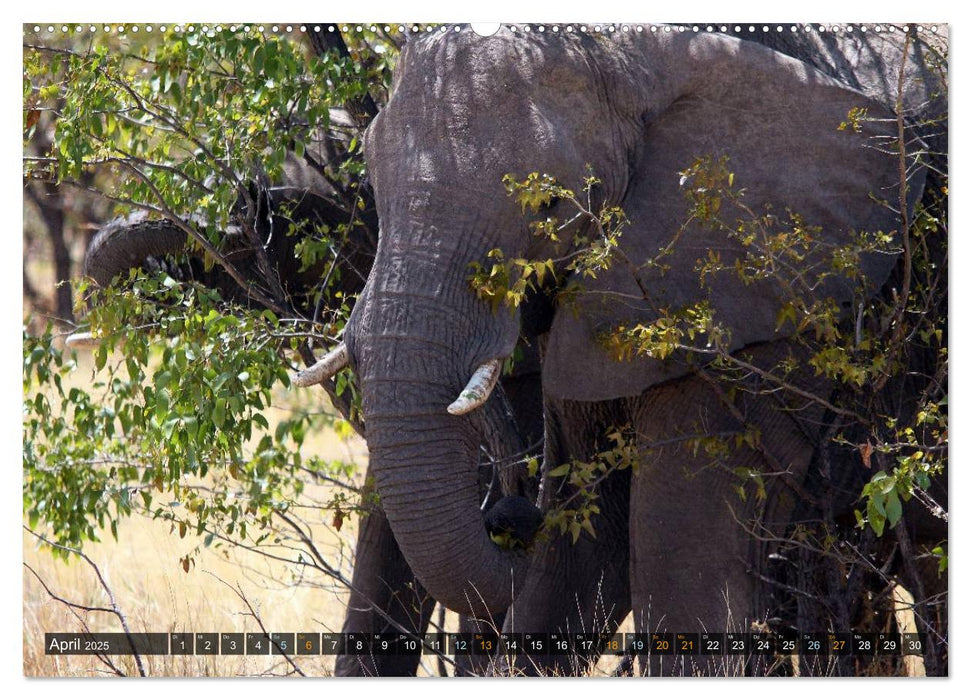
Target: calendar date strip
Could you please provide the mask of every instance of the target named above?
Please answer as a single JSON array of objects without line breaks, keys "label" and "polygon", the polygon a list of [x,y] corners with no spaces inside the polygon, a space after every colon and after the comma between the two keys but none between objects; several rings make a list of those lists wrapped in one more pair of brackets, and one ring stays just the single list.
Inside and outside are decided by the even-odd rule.
[{"label": "calendar date strip", "polygon": [[399,633],[205,633],[45,633],[45,654],[50,655],[335,655],[344,654],[367,655],[423,654],[476,655],[568,655],[573,656],[612,655],[764,655],[881,656],[922,655],[926,646],[925,633],[802,633],[793,631],[773,633],[500,633],[433,633],[419,636]]}]

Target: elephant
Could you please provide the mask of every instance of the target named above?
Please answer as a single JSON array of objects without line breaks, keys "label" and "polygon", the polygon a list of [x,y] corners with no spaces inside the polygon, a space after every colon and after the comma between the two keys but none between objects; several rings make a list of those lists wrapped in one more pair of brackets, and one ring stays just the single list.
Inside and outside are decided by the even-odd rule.
[{"label": "elephant", "polygon": [[[746,255],[742,245],[691,220],[681,188],[687,168],[701,156],[725,157],[750,206],[797,212],[831,246],[847,245],[857,231],[898,233],[900,213],[882,203],[900,191],[900,161],[866,144],[898,137],[898,109],[916,126],[941,123],[947,104],[920,51],[902,32],[818,38],[785,33],[760,43],[708,32],[529,33],[505,27],[489,38],[466,31],[436,33],[408,42],[399,58],[389,101],[366,131],[365,154],[381,227],[375,261],[339,346],[294,381],[309,385],[349,365],[361,389],[371,472],[402,559],[433,598],[452,610],[484,620],[501,619],[509,632],[613,632],[629,613],[639,633],[743,630],[765,613],[758,573],[770,551],[747,525],[784,529],[795,511],[830,408],[806,396],[828,397],[834,383],[810,370],[792,331],[777,322],[783,291],[771,278],[747,282],[724,272],[699,285],[698,260],[714,248],[728,268]],[[557,466],[594,460],[609,447],[608,432],[627,425],[636,447],[635,466],[607,474],[593,489],[601,511],[577,538],[547,532],[527,552],[502,550],[491,540],[480,502],[478,459],[483,413],[493,412],[501,363],[523,342],[539,350],[544,436],[539,508],[545,512],[578,493]],[[726,396],[703,360],[680,352],[661,358],[645,355],[619,360],[603,345],[603,335],[705,301],[729,333],[729,349],[758,379],[785,359],[795,361],[784,391],[757,383],[753,391]],[[530,223],[552,216],[568,221],[575,212],[563,198],[542,202],[532,219],[503,186],[504,176],[546,172],[575,193],[592,172],[599,201],[622,208],[627,220],[614,259],[623,261],[580,281],[550,241],[534,235]],[[470,269],[498,248],[510,259],[558,259],[559,289],[541,289],[513,309],[495,309],[469,285]],[[688,438],[734,434],[753,425],[761,437],[733,451],[723,470],[712,469]],[[765,499],[738,500],[734,470],[751,466],[786,476],[769,484]],[[874,296],[895,270],[897,254],[863,253],[858,264]],[[812,300],[832,299],[847,313],[858,290],[847,280],[832,275],[805,293]],[[912,213],[929,177],[923,162],[908,161],[903,210]],[[518,672],[574,672],[582,666],[550,655],[514,660]],[[575,281],[582,291],[568,303],[555,293]],[[672,672],[653,655],[641,665],[646,672]],[[518,501],[508,506],[527,521],[536,505]],[[842,130],[836,128],[855,112],[868,117]],[[807,265],[819,262],[821,250],[806,252]],[[664,265],[649,265],[660,249],[665,251]],[[917,143],[942,143],[933,132]]]},{"label": "elephant", "polygon": [[[331,230],[348,221],[347,209],[335,189],[318,167],[288,151],[278,182],[268,183],[260,175],[246,181],[254,200],[261,203],[255,217],[258,233],[266,239],[265,250],[272,269],[261,273],[254,251],[238,226],[232,226],[223,235],[220,252],[255,281],[266,275],[277,276],[285,292],[298,307],[306,311],[328,266],[321,262],[302,271],[295,244],[321,226]],[[185,231],[170,220],[151,218],[142,211],[108,222],[92,239],[84,256],[83,275],[100,287],[107,287],[114,277],[133,268],[164,269],[178,280],[193,279],[221,293],[224,298],[241,303],[252,303],[245,290],[218,265],[206,267],[200,253],[192,253]],[[370,267],[375,241],[371,234],[377,228],[373,210],[366,210],[360,214],[365,224],[350,231],[348,243],[342,249],[340,289],[347,295],[359,293]],[[188,222],[205,231],[206,221],[193,215]],[[236,209],[245,216],[240,202]]]},{"label": "elephant", "polygon": [[[500,389],[509,400],[501,410],[511,413],[515,425],[500,415],[492,420],[493,436],[484,443],[490,459],[482,464],[481,487],[483,505],[497,535],[511,528],[519,541],[527,541],[539,526],[534,518],[525,520],[504,505],[535,497],[536,481],[527,477],[523,465],[527,456],[535,454],[542,439],[542,410],[538,356],[534,348],[524,347],[522,361],[502,380]],[[343,632],[364,633],[396,632],[403,629],[420,636],[427,630],[434,605],[402,557],[380,506],[372,506],[362,519],[355,550],[355,563]],[[207,269],[202,258],[188,247],[186,233],[172,222],[138,213],[108,221],[92,239],[84,257],[83,274],[101,288],[133,269],[163,270],[178,281],[192,280],[219,291],[224,299],[247,304],[257,304],[218,264]],[[264,228],[269,239],[268,256],[289,297],[306,312],[327,266],[320,264],[301,272],[294,254],[298,237],[289,234],[292,225],[300,236],[319,226],[334,227],[350,219],[332,185],[312,165],[288,152],[282,177],[264,188],[269,205]],[[339,288],[346,300],[359,293],[372,264],[377,228],[372,209],[360,213],[365,226],[353,230],[337,261]],[[347,653],[336,657],[336,675],[415,675],[421,653],[376,656]],[[222,249],[254,280],[261,274],[241,235],[228,231]],[[74,333],[67,343],[79,349],[97,344],[89,333]],[[471,674],[476,670],[470,656],[457,662],[458,673]],[[192,216],[191,223],[205,228],[205,220]],[[256,178],[248,186],[256,193]],[[328,162],[319,152],[318,162]],[[347,407],[335,402],[346,413]]]}]

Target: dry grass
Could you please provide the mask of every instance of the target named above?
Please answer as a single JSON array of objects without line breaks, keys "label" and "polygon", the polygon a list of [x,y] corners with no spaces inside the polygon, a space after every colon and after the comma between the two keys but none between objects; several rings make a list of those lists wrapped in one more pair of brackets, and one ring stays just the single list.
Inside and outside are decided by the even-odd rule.
[{"label": "dry grass", "polygon": [[[197,557],[197,566],[185,574],[178,559],[195,544],[189,536],[184,541],[169,533],[167,524],[137,516],[119,532],[119,540],[84,548],[101,569],[133,631],[160,632],[260,632],[259,625],[246,614],[246,605],[220,579],[242,588],[269,631],[287,632],[339,630],[344,611],[341,595],[316,588],[278,584],[288,576],[281,564],[274,565],[257,555],[235,550],[226,558],[210,548]],[[24,674],[30,676],[101,676],[107,670],[94,656],[48,656],[43,653],[44,632],[80,630],[79,624],[66,607],[51,600],[34,576],[24,569]],[[56,562],[47,550],[37,550],[30,535],[24,535],[24,559],[57,595],[86,605],[103,605],[107,602],[91,569],[81,561]],[[148,675],[191,676],[251,675],[272,672],[285,673],[289,668],[270,657],[145,656]],[[307,675],[329,675],[334,663],[329,657],[300,658],[299,664]],[[116,618],[103,613],[91,613],[86,616],[92,631],[120,631]],[[122,657],[119,661],[129,674],[136,672],[130,659]]]}]

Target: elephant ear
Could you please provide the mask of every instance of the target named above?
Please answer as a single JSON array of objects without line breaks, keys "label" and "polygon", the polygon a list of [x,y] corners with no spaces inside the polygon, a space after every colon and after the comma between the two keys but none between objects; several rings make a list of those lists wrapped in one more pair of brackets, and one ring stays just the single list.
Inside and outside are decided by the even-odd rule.
[{"label": "elephant ear", "polygon": [[[576,279],[582,290],[572,305],[561,304],[551,327],[544,364],[544,390],[554,398],[591,401],[638,395],[647,388],[690,372],[687,355],[678,351],[662,360],[644,356],[621,360],[605,346],[604,337],[618,327],[649,323],[705,300],[714,311],[714,321],[730,331],[730,350],[792,334],[792,324],[779,325],[779,313],[791,293],[779,278],[742,282],[734,263],[760,251],[719,228],[690,219],[689,189],[702,186],[701,178],[681,175],[703,158],[710,176],[724,156],[726,169],[733,174],[731,189],[744,191],[739,201],[747,212],[724,196],[717,216],[730,228],[769,212],[779,218],[771,232],[792,231],[788,212],[798,214],[807,226],[817,227],[815,244],[796,267],[808,271],[803,280],[790,281],[806,301],[831,298],[845,310],[851,307],[860,282],[836,274],[817,285],[808,284],[831,260],[834,246],[848,245],[858,232],[892,233],[899,242],[899,161],[895,154],[896,116],[879,104],[795,59],[754,44],[711,35],[657,49],[668,53],[656,59],[661,66],[692,66],[692,71],[668,105],[645,120],[645,128],[622,206],[630,221],[619,240],[624,255],[594,279]],[[887,280],[898,255],[885,253],[863,253],[859,263],[871,295]],[[923,189],[924,172],[915,166],[910,174],[909,193],[912,203]],[[716,254],[723,269],[701,279],[700,264]],[[867,116],[849,128],[839,128],[854,108]],[[669,253],[657,259],[659,251],[670,244]],[[664,267],[644,265],[653,258]],[[704,335],[692,344],[705,345]]]}]

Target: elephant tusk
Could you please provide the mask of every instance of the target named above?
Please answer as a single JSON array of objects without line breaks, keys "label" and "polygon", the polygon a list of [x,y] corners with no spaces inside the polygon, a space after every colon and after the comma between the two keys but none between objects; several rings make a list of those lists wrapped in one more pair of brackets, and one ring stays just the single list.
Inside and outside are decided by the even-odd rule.
[{"label": "elephant tusk", "polygon": [[100,346],[102,342],[100,338],[96,337],[90,332],[78,332],[70,335],[66,338],[65,343],[66,347],[75,350],[91,350]]},{"label": "elephant tusk", "polygon": [[345,344],[341,343],[312,366],[294,374],[292,381],[295,386],[304,387],[315,385],[333,377],[338,372],[349,365],[349,355]]},{"label": "elephant tusk", "polygon": [[494,359],[480,365],[474,373],[464,389],[453,403],[448,406],[448,412],[453,415],[464,415],[483,405],[489,397],[501,374],[502,360]]}]

